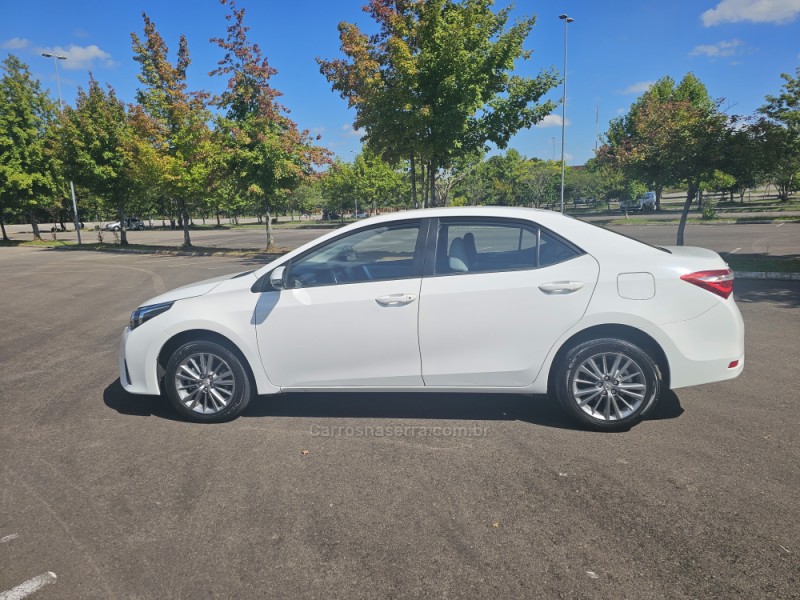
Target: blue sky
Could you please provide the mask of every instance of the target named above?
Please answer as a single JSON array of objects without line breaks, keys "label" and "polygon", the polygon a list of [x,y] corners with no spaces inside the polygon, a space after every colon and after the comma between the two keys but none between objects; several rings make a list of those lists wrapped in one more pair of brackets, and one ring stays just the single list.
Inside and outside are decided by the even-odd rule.
[{"label": "blue sky", "polygon": [[[515,2],[514,15],[536,14],[538,20],[525,46],[535,54],[518,72],[531,75],[550,67],[563,71],[564,24],[557,15],[567,13],[576,20],[569,25],[566,149],[568,164],[582,164],[592,156],[595,143],[595,112],[599,109],[599,129],[602,134],[610,119],[624,112],[649,83],[667,74],[678,80],[691,70],[706,84],[712,97],[724,99],[730,113],[750,114],[763,104],[764,95],[778,92],[781,72],[793,73],[800,62],[800,0],[673,0],[669,2],[633,0],[531,0]],[[165,1],[87,0],[79,3],[31,0],[4,4],[0,31],[0,57],[12,52],[29,64],[34,75],[56,94],[53,63],[39,54],[52,49],[69,56],[59,63],[64,101],[72,104],[78,86],[86,86],[90,69],[98,80],[113,85],[122,99],[133,102],[139,65],[132,60],[130,32],[142,33],[141,11],[147,12],[173,51],[181,32],[187,36],[192,59],[188,80],[192,88],[219,91],[225,82],[207,77],[220,57],[220,50],[208,41],[211,36],[224,36],[226,9],[215,0],[169,0]],[[251,39],[258,42],[278,73],[272,81],[298,125],[322,136],[322,143],[347,161],[360,149],[359,134],[352,129],[353,114],[320,74],[314,58],[339,56],[337,23],[345,20],[370,30],[372,21],[361,9],[364,0],[239,0],[239,6],[245,8]],[[525,155],[548,159],[560,155],[560,107],[543,123],[514,137],[510,145]],[[549,95],[560,100],[561,87]]]}]

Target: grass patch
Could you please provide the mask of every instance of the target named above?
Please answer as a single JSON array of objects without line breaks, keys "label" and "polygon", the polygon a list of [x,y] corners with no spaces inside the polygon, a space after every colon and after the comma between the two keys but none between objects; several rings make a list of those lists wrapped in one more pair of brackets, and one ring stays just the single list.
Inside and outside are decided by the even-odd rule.
[{"label": "grass patch", "polygon": [[[758,217],[726,218],[716,218],[708,220],[704,220],[698,216],[694,217],[690,216],[687,220],[687,224],[721,225],[742,224],[796,223],[800,221],[800,217],[772,217],[768,216]],[[610,218],[606,220],[593,220],[592,224],[601,224],[605,226],[646,225],[677,225],[681,222],[679,218],[671,219],[653,219],[645,217],[633,217],[628,219],[622,218]]]},{"label": "grass patch", "polygon": [[35,240],[21,241],[17,243],[12,243],[7,245],[14,245],[25,246],[40,247],[55,248],[76,246],[76,242],[72,242],[57,240],[49,240],[43,239],[41,240]]},{"label": "grass patch", "polygon": [[800,257],[778,257],[738,256],[735,254],[723,254],[723,256],[730,266],[735,271],[775,272],[788,273],[800,273]]},{"label": "grass patch", "polygon": [[13,242],[3,245],[14,246],[22,246],[46,248],[75,251],[90,251],[174,255],[201,256],[223,255],[228,256],[257,257],[269,257],[273,258],[287,253],[289,249],[278,247],[272,247],[268,250],[264,249],[248,249],[217,247],[193,246],[188,247],[180,246],[168,246],[137,244],[129,244],[125,245],[93,242],[78,245],[74,242],[48,241]]}]

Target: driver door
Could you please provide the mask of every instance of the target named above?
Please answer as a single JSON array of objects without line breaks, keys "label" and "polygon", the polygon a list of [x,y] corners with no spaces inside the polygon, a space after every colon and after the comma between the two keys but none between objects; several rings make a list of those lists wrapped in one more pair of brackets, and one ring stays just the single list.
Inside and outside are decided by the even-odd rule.
[{"label": "driver door", "polygon": [[292,260],[287,267],[284,289],[262,293],[256,312],[256,329],[260,353],[269,379],[277,386],[288,389],[306,389],[340,387],[423,386],[418,338],[417,323],[424,245],[424,230],[420,219],[363,228],[326,242]]}]

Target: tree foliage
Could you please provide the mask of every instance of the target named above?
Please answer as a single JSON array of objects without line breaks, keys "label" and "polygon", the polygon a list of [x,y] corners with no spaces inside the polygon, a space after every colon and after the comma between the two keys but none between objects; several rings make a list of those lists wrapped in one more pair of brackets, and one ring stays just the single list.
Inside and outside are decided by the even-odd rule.
[{"label": "tree foliage", "polygon": [[407,181],[401,172],[397,171],[379,157],[366,151],[355,157],[352,163],[338,161],[332,165],[321,180],[321,186],[326,202],[326,209],[343,214],[356,211],[369,211],[374,213],[383,208],[408,207]]},{"label": "tree foliage", "polygon": [[[60,148],[67,170],[76,183],[98,194],[116,208],[119,218],[123,223],[131,196],[137,191],[135,145],[135,134],[123,102],[118,99],[113,88],[103,89],[91,75],[87,92],[79,88],[75,108],[66,107],[60,133]],[[123,226],[121,242],[127,244],[126,234]]]},{"label": "tree foliage", "polygon": [[[13,55],[9,55],[2,63],[3,76],[0,80],[0,223],[6,210],[12,210],[24,213],[32,225],[34,238],[40,239],[35,210],[49,207],[54,204],[56,195],[55,158],[52,148],[53,127],[56,117],[55,107],[49,96],[42,88],[38,80],[33,80],[27,65]],[[3,226],[3,238],[7,237]]]},{"label": "tree foliage", "polygon": [[168,47],[147,14],[143,12],[144,28],[144,39],[131,32],[135,60],[140,64],[139,80],[143,86],[137,92],[137,100],[140,106],[135,122],[139,128],[140,135],[146,139],[155,152],[153,156],[160,164],[155,169],[162,174],[162,190],[165,195],[177,203],[184,231],[184,246],[191,246],[189,227],[189,206],[204,192],[209,174],[210,132],[207,125],[210,117],[205,105],[208,94],[204,92],[192,92],[188,90],[186,79],[187,70],[191,62],[186,38],[181,34],[175,64],[168,59]]},{"label": "tree foliage", "polygon": [[800,188],[800,67],[798,67],[794,77],[788,74],[781,74],[784,83],[779,94],[775,96],[766,95],[767,103],[758,110],[764,118],[756,127],[757,134],[763,142],[766,162],[766,171],[779,190],[779,197],[783,200],[788,200],[790,193]]},{"label": "tree foliage", "polygon": [[286,109],[277,102],[280,93],[271,86],[270,79],[277,71],[269,65],[258,44],[247,41],[248,27],[243,24],[245,9],[238,9],[232,0],[220,0],[221,4],[230,8],[226,39],[215,38],[211,40],[226,52],[211,75],[228,76],[227,88],[213,103],[224,112],[217,122],[226,152],[228,177],[235,182],[239,193],[261,201],[266,215],[266,247],[272,246],[271,209],[274,203],[315,173],[315,167],[328,161],[328,151],[315,145],[308,132],[299,130],[296,124],[286,116]]},{"label": "tree foliage", "polygon": [[629,179],[641,181],[653,187],[659,194],[665,185],[686,185],[687,193],[677,235],[677,245],[683,245],[685,224],[689,209],[704,179],[708,179],[723,163],[723,143],[726,121],[704,86],[693,74],[689,73],[676,87],[671,77],[662,78],[632,106],[628,115],[612,123],[606,144],[599,151],[598,158],[619,168]]},{"label": "tree foliage", "polygon": [[532,54],[522,47],[535,22],[534,17],[519,20],[507,28],[510,9],[493,10],[493,0],[371,0],[364,8],[378,25],[378,33],[368,37],[355,24],[339,23],[341,49],[345,59],[318,60],[321,72],[356,112],[355,128],[364,130],[367,145],[392,164],[406,158],[411,163],[412,181],[416,181],[415,164],[418,159],[427,166],[431,200],[435,197],[435,175],[439,168],[448,168],[455,158],[487,147],[489,143],[503,149],[513,134],[538,122],[556,107],[552,102],[537,103],[557,82],[556,76],[548,70],[533,78],[512,75],[516,62],[528,60]]}]

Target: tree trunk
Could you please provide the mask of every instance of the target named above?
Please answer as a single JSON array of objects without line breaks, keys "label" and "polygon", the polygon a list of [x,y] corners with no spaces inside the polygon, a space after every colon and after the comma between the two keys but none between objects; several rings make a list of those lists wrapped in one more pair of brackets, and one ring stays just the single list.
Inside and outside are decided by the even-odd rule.
[{"label": "tree trunk", "polygon": [[436,178],[435,177],[436,170],[434,167],[432,160],[429,166],[429,184],[430,188],[429,195],[429,205],[432,207],[436,207],[437,205],[435,183]]},{"label": "tree trunk", "polygon": [[273,245],[273,234],[269,201],[265,198],[264,204],[266,225],[265,227],[266,231],[266,249],[268,252]]},{"label": "tree trunk", "polygon": [[120,245],[126,246],[130,244],[127,239],[127,232],[125,226],[125,218],[124,207],[120,204],[117,211],[120,224]]},{"label": "tree trunk", "polygon": [[427,171],[424,161],[421,165],[421,189],[422,193],[421,204],[421,208],[427,208],[428,204],[427,202],[428,188],[426,184],[426,179]]},{"label": "tree trunk", "polygon": [[187,210],[186,203],[184,199],[179,199],[179,209],[181,213],[184,237],[183,247],[192,247],[190,236],[189,227],[189,216]]},{"label": "tree trunk", "polygon": [[10,240],[7,234],[5,227],[3,211],[3,207],[0,207],[0,230],[2,230],[2,240],[5,242],[9,242]]},{"label": "tree trunk", "polygon": [[654,186],[654,190],[656,194],[656,201],[655,212],[662,212],[661,202],[663,191],[663,186]]},{"label": "tree trunk", "polygon": [[677,234],[676,244],[679,246],[684,246],[684,234],[686,222],[691,205],[697,192],[698,184],[690,184],[682,211]]},{"label": "tree trunk", "polygon": [[33,211],[27,211],[27,215],[30,223],[32,227],[33,239],[41,241],[42,240],[39,228]]},{"label": "tree trunk", "polygon": [[221,227],[220,212],[218,208],[216,210],[216,215],[217,227]]},{"label": "tree trunk", "polygon": [[419,208],[417,202],[416,176],[416,171],[415,158],[413,152],[410,158],[410,166],[412,189],[412,200],[414,209]]}]

